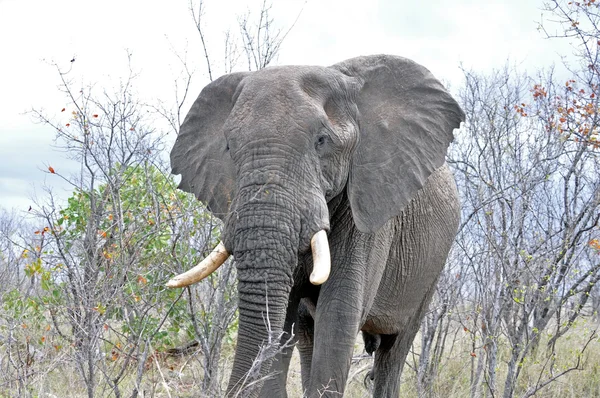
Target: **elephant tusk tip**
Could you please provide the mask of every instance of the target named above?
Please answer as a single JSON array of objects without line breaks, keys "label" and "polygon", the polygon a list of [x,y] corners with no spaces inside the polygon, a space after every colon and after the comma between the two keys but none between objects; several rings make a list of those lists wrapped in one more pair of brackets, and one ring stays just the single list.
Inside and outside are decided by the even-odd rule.
[{"label": "elephant tusk tip", "polygon": [[325,275],[318,275],[313,272],[310,276],[309,281],[310,279],[311,284],[316,285],[320,285],[327,281],[328,277],[329,277],[329,273],[328,273]]},{"label": "elephant tusk tip", "polygon": [[165,286],[169,288],[182,288],[198,282],[202,280],[208,276],[223,264],[229,256],[229,254],[221,241],[217,246],[207,257],[194,267],[186,272],[175,276],[168,281]]},{"label": "elephant tusk tip", "polygon": [[171,279],[165,284],[166,287],[171,288],[178,288],[183,287],[180,280],[176,277]]}]

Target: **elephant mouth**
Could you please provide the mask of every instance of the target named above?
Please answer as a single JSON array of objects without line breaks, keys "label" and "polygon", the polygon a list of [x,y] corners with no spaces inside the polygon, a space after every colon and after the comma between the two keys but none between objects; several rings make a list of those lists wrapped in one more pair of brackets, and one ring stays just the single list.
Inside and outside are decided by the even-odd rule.
[{"label": "elephant mouth", "polygon": [[[231,256],[221,241],[208,256],[197,265],[189,270],[172,278],[167,282],[166,287],[173,288],[179,288],[188,286],[199,282],[207,277],[215,271]],[[311,237],[311,248],[313,259],[313,270],[309,279],[313,285],[321,285],[328,279],[331,268],[330,250],[326,230],[320,230]]]}]

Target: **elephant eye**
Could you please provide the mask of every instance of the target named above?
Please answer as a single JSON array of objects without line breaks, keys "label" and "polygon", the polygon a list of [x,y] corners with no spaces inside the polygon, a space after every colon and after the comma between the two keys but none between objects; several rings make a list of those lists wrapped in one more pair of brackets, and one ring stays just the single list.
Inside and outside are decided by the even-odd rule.
[{"label": "elephant eye", "polygon": [[328,137],[324,135],[319,135],[316,140],[315,144],[315,148],[318,150],[320,149],[326,144]]}]

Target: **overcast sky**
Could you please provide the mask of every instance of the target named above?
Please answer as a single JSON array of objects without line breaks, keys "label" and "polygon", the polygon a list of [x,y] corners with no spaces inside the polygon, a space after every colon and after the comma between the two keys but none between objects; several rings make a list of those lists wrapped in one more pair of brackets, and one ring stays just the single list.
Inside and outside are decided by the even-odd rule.
[{"label": "overcast sky", "polygon": [[[64,155],[52,147],[54,133],[51,128],[36,124],[26,112],[32,109],[44,109],[49,116],[58,116],[66,102],[58,90],[59,76],[49,63],[54,62],[69,69],[71,58],[76,57],[70,76],[84,84],[111,85],[127,74],[126,48],[133,54],[133,68],[141,74],[136,86],[143,101],[172,100],[172,82],[179,69],[174,51],[183,54],[187,47],[189,62],[198,68],[199,74],[193,89],[194,99],[207,80],[202,77],[202,57],[199,39],[188,10],[190,0],[153,1],[144,0],[0,0],[0,149],[0,207],[28,210],[34,195],[44,196],[43,185],[50,186],[61,197],[67,197],[69,192],[56,175],[46,173],[48,164],[68,174],[76,171],[76,165],[64,159]],[[431,0],[422,2],[394,0],[273,0],[273,18],[282,27],[290,26],[300,12],[298,20],[283,44],[277,64],[307,64],[328,65],[359,55],[386,53],[408,57],[428,67],[436,77],[456,88],[461,84],[460,64],[483,73],[503,66],[507,60],[531,71],[560,62],[559,54],[567,55],[570,51],[567,43],[544,39],[537,27],[542,19],[542,0]],[[260,8],[261,0],[205,0],[205,19],[208,44],[216,53],[222,43],[222,33],[229,27],[235,27],[236,16]]]}]

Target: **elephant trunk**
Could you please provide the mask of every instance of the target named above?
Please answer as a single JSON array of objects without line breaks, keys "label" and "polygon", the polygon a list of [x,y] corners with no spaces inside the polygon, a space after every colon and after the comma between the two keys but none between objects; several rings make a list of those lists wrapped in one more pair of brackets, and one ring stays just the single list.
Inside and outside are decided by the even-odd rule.
[{"label": "elephant trunk", "polygon": [[[236,353],[228,388],[229,397],[243,391],[237,396],[252,397],[259,393],[262,383],[256,381],[267,376],[274,356],[278,350],[292,284],[292,272],[297,263],[297,256],[299,240],[299,217],[296,210],[291,207],[258,199],[254,193],[251,200],[237,207],[235,214],[234,255],[238,272],[239,314],[239,323]],[[245,196],[243,191],[239,196]]]},{"label": "elephant trunk", "polygon": [[[231,376],[228,387],[228,395],[235,396],[238,391],[244,391],[238,396],[253,397],[259,393],[262,383],[256,381],[268,375],[273,357],[279,349],[295,269],[298,263],[298,253],[310,250],[311,237],[321,230],[330,227],[327,207],[314,165],[302,157],[296,156],[297,151],[288,144],[261,140],[259,134],[254,134],[255,139],[246,145],[245,150],[231,154],[238,165],[237,193],[233,200],[222,238],[225,245],[234,256],[238,272],[239,320],[237,347]],[[321,283],[327,278],[328,271],[316,273],[315,280]],[[328,252],[321,250],[321,258],[328,257]]]}]

